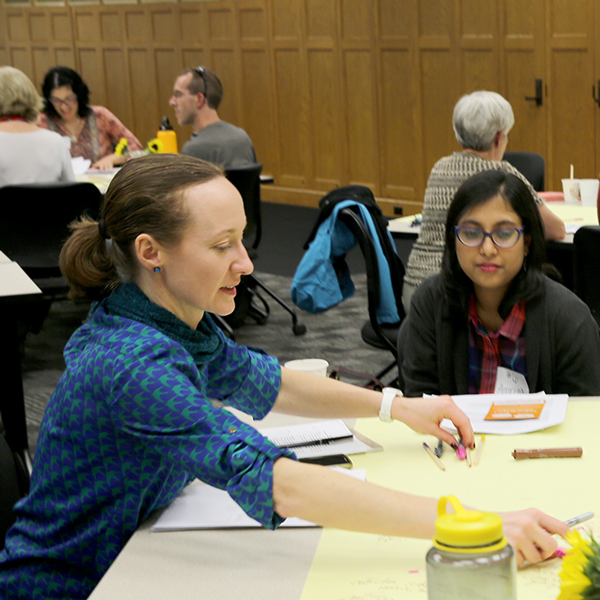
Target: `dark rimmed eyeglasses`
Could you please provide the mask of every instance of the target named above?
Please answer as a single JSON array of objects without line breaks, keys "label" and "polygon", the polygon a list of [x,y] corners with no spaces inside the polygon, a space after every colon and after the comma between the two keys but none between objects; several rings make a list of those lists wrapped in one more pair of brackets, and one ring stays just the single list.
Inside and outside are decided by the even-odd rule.
[{"label": "dark rimmed eyeglasses", "polygon": [[468,226],[455,226],[455,235],[462,244],[468,247],[478,247],[483,243],[486,237],[489,237],[497,247],[504,248],[510,248],[516,245],[525,229],[514,227],[504,227],[496,229],[490,232],[485,231],[479,228]]},{"label": "dark rimmed eyeglasses", "polygon": [[203,95],[207,98],[208,85],[206,75],[206,70],[204,66],[199,66],[195,68],[193,68],[193,71],[199,75],[202,79],[204,83],[204,90]]}]

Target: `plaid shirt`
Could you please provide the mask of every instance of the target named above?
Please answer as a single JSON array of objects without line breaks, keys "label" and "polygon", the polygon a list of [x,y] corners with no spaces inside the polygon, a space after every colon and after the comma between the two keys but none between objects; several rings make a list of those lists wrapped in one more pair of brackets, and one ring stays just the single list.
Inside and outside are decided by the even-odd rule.
[{"label": "plaid shirt", "polygon": [[469,310],[469,394],[482,394],[494,392],[498,365],[522,374],[526,378],[525,343],[525,302],[520,302],[513,306],[508,317],[496,333],[489,334],[477,315],[474,296],[471,294]]}]

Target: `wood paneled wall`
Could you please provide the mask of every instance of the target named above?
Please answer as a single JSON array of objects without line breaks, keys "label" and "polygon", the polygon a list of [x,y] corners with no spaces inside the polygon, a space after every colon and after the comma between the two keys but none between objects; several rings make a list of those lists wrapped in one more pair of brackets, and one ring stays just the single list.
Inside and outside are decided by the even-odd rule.
[{"label": "wood paneled wall", "polygon": [[[226,89],[220,116],[246,129],[254,142],[265,172],[274,175],[275,185],[263,188],[264,199],[315,205],[322,194],[339,185],[358,183],[370,186],[389,216],[397,206],[407,215],[420,209],[428,173],[436,160],[458,148],[451,126],[452,108],[462,94],[478,89],[498,90],[512,102],[517,118],[509,149],[540,151],[547,159],[547,187],[556,189],[567,164],[576,161],[580,176],[596,176],[596,109],[590,90],[598,71],[595,41],[596,0],[255,0],[115,4],[106,0],[104,5],[22,6],[10,2],[0,5],[0,63],[18,66],[39,84],[48,68],[61,63],[79,70],[92,91],[92,101],[113,111],[145,142],[154,136],[163,114],[175,121],[168,103],[174,78],[184,66],[203,64],[217,71]],[[544,78],[545,105],[541,108],[524,98],[534,92],[534,78]],[[176,127],[180,146],[190,136],[190,129]],[[581,119],[571,126],[563,114],[573,112]]]}]

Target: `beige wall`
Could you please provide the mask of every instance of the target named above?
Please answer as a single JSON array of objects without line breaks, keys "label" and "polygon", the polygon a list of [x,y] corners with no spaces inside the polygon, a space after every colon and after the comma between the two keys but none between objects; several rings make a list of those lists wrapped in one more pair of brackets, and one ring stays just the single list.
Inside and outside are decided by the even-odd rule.
[{"label": "beige wall", "polygon": [[[175,120],[167,104],[174,76],[185,66],[203,64],[215,70],[224,82],[225,96],[220,113],[223,118],[247,129],[254,142],[265,172],[274,175],[275,185],[264,189],[264,199],[315,205],[325,191],[351,182],[370,186],[389,215],[397,205],[407,214],[420,210],[428,172],[438,158],[458,148],[451,127],[452,107],[464,92],[488,88],[504,94],[512,103],[518,120],[508,149],[540,151],[547,160],[547,189],[556,189],[570,162],[576,164],[576,176],[595,177],[598,166],[596,136],[598,107],[591,96],[591,87],[599,78],[596,16],[600,0],[231,0],[219,2],[183,1],[166,3],[97,1],[23,3],[5,0],[0,6],[0,63],[20,67],[39,85],[47,68],[63,63],[80,71],[92,91],[92,102],[109,107],[145,142],[154,136],[163,114]],[[544,106],[538,107],[524,96],[533,95],[535,77],[544,80]],[[176,127],[181,147],[191,130]]]}]

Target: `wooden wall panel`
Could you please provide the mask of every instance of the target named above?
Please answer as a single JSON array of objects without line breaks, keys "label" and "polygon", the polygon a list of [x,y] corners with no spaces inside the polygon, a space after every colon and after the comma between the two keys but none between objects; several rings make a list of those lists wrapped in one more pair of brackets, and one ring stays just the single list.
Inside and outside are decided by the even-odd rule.
[{"label": "wooden wall panel", "polygon": [[397,0],[379,0],[379,38],[381,41],[400,40],[407,41],[413,37],[413,23],[415,16],[415,3],[407,1],[401,2]]},{"label": "wooden wall panel", "polygon": [[421,171],[419,150],[420,144],[415,133],[415,125],[412,107],[415,103],[414,92],[411,85],[412,59],[408,50],[383,50],[380,59],[382,112],[381,117],[380,136],[382,171],[382,184],[381,195],[391,197],[399,197],[415,200],[419,199],[418,175]]},{"label": "wooden wall panel", "polygon": [[576,177],[596,177],[598,172],[595,157],[595,133],[596,106],[591,97],[591,85],[594,81],[593,3],[589,0],[574,0],[568,5],[557,0],[548,0],[548,50],[547,55],[550,96],[549,101],[549,120],[552,143],[551,156],[552,166],[551,189],[560,189],[560,179],[569,175],[569,164],[574,164]]},{"label": "wooden wall panel", "polygon": [[218,76],[223,86],[224,91],[223,98],[219,111],[220,118],[233,123],[241,123],[242,107],[246,102],[243,96],[240,92],[239,76],[239,56],[232,48],[218,49],[211,50],[209,63],[210,67]]},{"label": "wooden wall panel", "polygon": [[343,63],[344,85],[343,95],[346,99],[346,122],[345,126],[348,157],[348,171],[346,176],[351,183],[361,184],[370,187],[375,194],[379,194],[379,149],[377,112],[373,76],[373,62],[371,53],[366,50],[345,50],[343,54]]},{"label": "wooden wall panel", "polygon": [[330,41],[334,40],[337,34],[336,15],[336,3],[329,0],[306,0],[305,5],[307,40],[312,41],[325,40]]},{"label": "wooden wall panel", "polygon": [[[134,92],[137,100],[136,106],[141,106],[141,102],[152,106],[158,105],[154,72],[153,56],[151,51],[143,48],[129,49],[127,60],[127,65],[129,69],[129,75],[131,82],[131,88]],[[133,117],[132,129],[143,144],[155,136],[159,124],[155,115],[145,110],[135,110]]]},{"label": "wooden wall panel", "polygon": [[455,75],[457,71],[456,59],[450,52],[442,50],[422,50],[420,54],[420,64],[422,87],[421,94],[422,100],[421,104],[423,113],[422,120],[422,137],[425,172],[428,176],[431,169],[438,159],[448,154],[453,150],[459,150],[460,147],[456,141],[452,127],[452,115],[455,104],[462,94]]},{"label": "wooden wall panel", "polygon": [[279,159],[280,155],[278,146],[276,142],[277,134],[276,111],[272,96],[269,92],[274,87],[270,67],[270,57],[267,52],[259,50],[244,50],[241,54],[241,69],[242,77],[239,87],[239,92],[243,105],[243,121],[237,123],[247,131],[253,141],[259,162],[263,164],[265,173],[280,173]]},{"label": "wooden wall panel", "polygon": [[368,42],[374,34],[373,9],[373,2],[370,0],[341,0],[341,28],[340,35],[342,40],[347,41],[359,41]]},{"label": "wooden wall panel", "polygon": [[[452,108],[461,95],[475,89],[495,89],[509,99],[517,120],[509,139],[511,149],[539,151],[546,158],[547,188],[556,188],[572,161],[579,176],[594,176],[600,157],[600,109],[593,102],[590,89],[600,76],[600,0],[310,0],[236,0],[147,2],[143,0],[103,0],[92,5],[66,2],[64,6],[0,6],[0,60],[21,69],[39,85],[46,70],[55,64],[70,65],[80,72],[92,90],[92,102],[109,107],[145,142],[155,135],[163,114],[171,118],[181,147],[192,131],[178,126],[168,104],[173,82],[183,67],[203,64],[219,73],[226,90],[220,116],[248,130],[266,172],[274,175],[276,184],[263,190],[266,198],[315,204],[328,189],[353,182],[367,184],[384,202],[389,197],[388,215],[396,202],[410,211],[419,209],[429,171],[436,160],[458,148],[451,126]],[[541,108],[524,98],[533,95],[535,78],[544,79],[544,103]]]},{"label": "wooden wall panel", "polygon": [[302,15],[302,0],[271,0],[271,18],[272,36],[274,41],[280,41],[300,40],[302,32],[302,26],[303,22]]},{"label": "wooden wall panel", "polygon": [[220,3],[214,3],[214,6],[207,9],[207,14],[208,34],[211,40],[215,42],[224,41],[231,41],[235,39],[234,14],[233,7],[220,5]]},{"label": "wooden wall panel", "polygon": [[[157,104],[153,109],[151,116],[156,122],[155,128],[158,130],[163,116],[167,116],[174,129],[177,124],[172,108],[168,104],[171,96],[174,82],[181,69],[180,60],[177,52],[172,49],[161,48],[154,51],[154,78],[157,88]],[[180,150],[185,140],[178,136],[178,145]],[[135,110],[137,111],[139,105],[135,102]]]},{"label": "wooden wall panel", "polygon": [[335,53],[330,49],[309,49],[307,59],[309,83],[310,101],[308,105],[310,150],[312,158],[313,187],[324,192],[340,186],[343,179],[343,168],[345,152],[345,145],[342,141],[344,137],[339,108],[339,81],[336,67],[337,63]]},{"label": "wooden wall panel", "polygon": [[499,20],[501,22],[502,50],[500,58],[502,74],[502,88],[503,94],[511,104],[515,117],[515,125],[509,135],[509,150],[537,152],[548,159],[547,144],[547,126],[548,100],[544,97],[544,105],[540,107],[524,98],[535,96],[535,80],[540,77],[546,87],[549,81],[545,78],[544,41],[544,0],[506,0],[505,8]]},{"label": "wooden wall panel", "polygon": [[129,92],[129,87],[126,55],[122,49],[118,48],[105,48],[102,53],[104,78],[102,84],[105,90],[105,104],[128,128],[132,129],[139,135],[137,125],[134,121],[129,100],[130,97],[136,105],[142,107],[147,99],[140,96],[138,89],[134,87],[131,95],[122,93],[125,91]]},{"label": "wooden wall panel", "polygon": [[293,187],[304,187],[306,183],[306,174],[308,166],[306,158],[306,151],[309,146],[308,133],[306,85],[300,75],[302,71],[301,67],[302,57],[299,51],[288,49],[279,49],[274,52],[275,75],[277,83],[277,111],[279,123],[279,138],[281,179],[282,185]]}]

